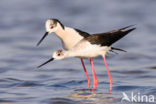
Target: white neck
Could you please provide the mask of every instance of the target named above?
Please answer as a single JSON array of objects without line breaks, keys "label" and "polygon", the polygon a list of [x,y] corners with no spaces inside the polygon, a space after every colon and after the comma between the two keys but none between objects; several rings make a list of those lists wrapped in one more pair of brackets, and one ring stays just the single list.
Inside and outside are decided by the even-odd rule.
[{"label": "white neck", "polygon": [[64,38],[65,30],[66,27],[63,28],[65,29],[62,28],[60,24],[58,24],[58,28],[56,32],[53,32],[61,39],[63,39]]},{"label": "white neck", "polygon": [[66,50],[68,51],[64,50],[65,59],[66,58],[75,57],[76,55],[76,53],[70,50]]},{"label": "white neck", "polygon": [[64,29],[62,28],[60,24],[57,26],[59,26],[56,32],[54,32],[61,40],[63,44],[63,48],[67,50],[71,49],[74,45],[75,45],[82,39],[84,38],[80,35],[79,35],[77,31],[76,31],[72,28],[68,27],[64,27]]}]

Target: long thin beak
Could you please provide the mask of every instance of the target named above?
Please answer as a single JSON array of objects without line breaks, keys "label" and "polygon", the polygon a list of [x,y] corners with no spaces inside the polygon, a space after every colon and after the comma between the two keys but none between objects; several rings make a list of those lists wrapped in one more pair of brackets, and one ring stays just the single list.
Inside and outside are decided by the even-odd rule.
[{"label": "long thin beak", "polygon": [[40,44],[43,40],[49,33],[47,31],[37,44],[36,46],[39,46]]},{"label": "long thin beak", "polygon": [[44,63],[38,66],[37,68],[39,68],[48,63],[54,60],[54,58],[52,58],[50,59]]}]

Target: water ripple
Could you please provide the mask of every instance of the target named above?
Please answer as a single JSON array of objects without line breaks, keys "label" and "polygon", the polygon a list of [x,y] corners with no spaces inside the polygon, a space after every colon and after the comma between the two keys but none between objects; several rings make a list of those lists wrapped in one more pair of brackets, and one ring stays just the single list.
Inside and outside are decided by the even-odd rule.
[{"label": "water ripple", "polygon": [[[155,7],[156,0],[126,0],[128,1],[120,0],[92,0],[88,2],[84,2],[84,0],[38,0],[38,2],[30,0],[9,0],[0,0],[0,10],[2,11],[0,14],[0,51],[0,103],[8,104],[12,103],[19,104],[89,104],[120,104],[122,90],[130,92],[134,91],[139,92],[145,92],[145,94],[152,94],[156,95],[156,74],[156,56],[155,52],[156,50],[155,46],[156,42],[155,40],[156,28],[155,30],[156,22],[155,23],[156,13],[152,12],[156,9],[156,5]],[[98,57],[94,59],[95,69],[99,82],[98,88],[94,94],[89,88],[88,90],[86,77],[84,73],[79,59],[71,58],[73,59],[67,59],[60,61],[52,61],[54,62],[38,69],[36,67],[51,57],[53,50],[62,49],[61,40],[53,34],[49,34],[40,46],[36,47],[36,44],[46,31],[44,22],[49,18],[57,18],[65,25],[84,30],[90,33],[98,33],[123,27],[135,23],[138,28],[112,46],[127,50],[126,54],[120,51],[118,55],[111,53],[111,57],[107,57],[109,70],[110,69],[113,81],[113,91],[109,96],[106,94],[109,88],[109,79],[102,58]],[[86,68],[91,81],[91,86],[93,83],[92,72],[89,60],[85,60]]]},{"label": "water ripple", "polygon": [[83,104],[83,102],[76,101],[66,98],[51,98],[47,99],[41,102],[44,102],[42,103],[53,104]]}]

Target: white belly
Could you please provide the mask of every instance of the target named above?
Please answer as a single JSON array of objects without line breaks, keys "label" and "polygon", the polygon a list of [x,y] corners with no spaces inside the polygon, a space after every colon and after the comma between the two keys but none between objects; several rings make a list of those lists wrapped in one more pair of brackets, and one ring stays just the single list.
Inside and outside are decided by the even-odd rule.
[{"label": "white belly", "polygon": [[78,44],[71,50],[74,56],[75,54],[76,57],[91,58],[99,56],[105,56],[106,54],[110,49],[111,48],[106,46],[100,47],[102,46],[98,45],[93,44],[95,45],[88,43],[90,42],[83,41],[85,42],[81,42]]}]

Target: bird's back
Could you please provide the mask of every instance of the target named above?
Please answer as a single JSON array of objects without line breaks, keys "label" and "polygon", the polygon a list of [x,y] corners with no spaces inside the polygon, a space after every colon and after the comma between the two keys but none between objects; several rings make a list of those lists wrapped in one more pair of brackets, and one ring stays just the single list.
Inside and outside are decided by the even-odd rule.
[{"label": "bird's back", "polygon": [[130,32],[134,30],[135,29],[137,28],[133,28],[131,29],[125,30],[126,28],[127,27],[117,30],[104,33],[94,34],[93,35],[86,38],[84,39],[90,42],[92,44],[98,44],[102,46],[110,46],[117,41],[126,35]]}]

